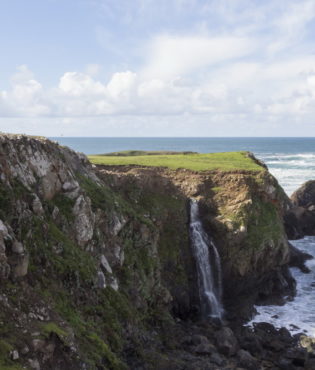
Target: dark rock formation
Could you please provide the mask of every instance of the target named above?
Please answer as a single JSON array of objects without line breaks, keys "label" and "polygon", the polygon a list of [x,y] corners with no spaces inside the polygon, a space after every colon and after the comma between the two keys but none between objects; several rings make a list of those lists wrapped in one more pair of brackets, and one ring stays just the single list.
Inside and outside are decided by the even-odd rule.
[{"label": "dark rock formation", "polygon": [[311,180],[302,185],[299,189],[292,194],[291,198],[292,206],[287,211],[284,216],[285,227],[289,239],[297,239],[301,238],[306,235],[315,235],[315,181]]}]

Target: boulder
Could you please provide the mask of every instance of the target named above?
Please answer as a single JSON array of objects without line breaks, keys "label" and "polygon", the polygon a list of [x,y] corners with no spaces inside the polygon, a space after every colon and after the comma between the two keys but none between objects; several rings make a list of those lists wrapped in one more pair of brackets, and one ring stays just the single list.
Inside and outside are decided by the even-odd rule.
[{"label": "boulder", "polygon": [[293,206],[286,212],[285,211],[284,220],[285,228],[289,239],[297,239],[302,237],[305,235],[315,235],[315,180],[311,180],[302,185],[298,190],[293,193],[291,197],[291,201]]},{"label": "boulder", "polygon": [[238,362],[239,366],[246,368],[244,369],[255,370],[259,369],[259,365],[257,359],[252,356],[249,352],[241,349],[237,353]]},{"label": "boulder", "polygon": [[215,336],[217,345],[219,351],[224,354],[230,356],[234,355],[237,351],[238,347],[238,343],[236,338],[232,330],[228,327],[224,327],[218,331]]},{"label": "boulder", "polygon": [[315,180],[310,180],[305,183],[297,190],[292,194],[291,199],[292,202],[294,206],[303,207],[303,208],[307,208],[311,207],[315,205]]}]

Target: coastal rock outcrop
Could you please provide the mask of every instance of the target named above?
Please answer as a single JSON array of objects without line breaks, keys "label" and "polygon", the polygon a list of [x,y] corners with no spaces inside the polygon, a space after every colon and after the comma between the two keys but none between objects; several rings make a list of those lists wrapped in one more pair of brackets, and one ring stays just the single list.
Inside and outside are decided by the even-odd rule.
[{"label": "coastal rock outcrop", "polygon": [[[138,368],[153,369],[216,368],[236,368],[248,359],[253,365],[260,355],[244,345],[239,335],[210,323],[194,326],[191,321],[198,320],[200,309],[196,268],[189,237],[189,202],[192,197],[199,202],[202,223],[209,236],[215,240],[222,260],[224,300],[227,318],[247,319],[255,301],[278,298],[284,293],[292,292],[294,285],[287,268],[290,255],[281,217],[286,206],[286,197],[274,178],[264,168],[260,171],[208,171],[201,172],[130,166],[92,166],[85,156],[44,138],[1,134],[0,139],[0,291],[1,313],[0,368],[13,368],[21,365],[27,368],[52,369],[117,369]],[[220,352],[218,342],[222,336],[225,343]]]}]

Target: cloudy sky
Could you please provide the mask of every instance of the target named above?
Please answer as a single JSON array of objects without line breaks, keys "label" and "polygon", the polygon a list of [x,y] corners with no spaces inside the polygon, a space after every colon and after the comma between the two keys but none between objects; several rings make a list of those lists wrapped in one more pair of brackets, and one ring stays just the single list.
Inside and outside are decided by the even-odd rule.
[{"label": "cloudy sky", "polygon": [[72,0],[11,0],[0,2],[0,131],[57,136],[315,136],[315,0],[309,0]]}]

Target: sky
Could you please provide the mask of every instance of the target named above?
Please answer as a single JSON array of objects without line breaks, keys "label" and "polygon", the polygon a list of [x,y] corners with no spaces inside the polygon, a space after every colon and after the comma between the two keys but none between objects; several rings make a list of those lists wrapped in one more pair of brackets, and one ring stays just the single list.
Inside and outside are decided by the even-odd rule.
[{"label": "sky", "polygon": [[0,131],[50,136],[244,136],[315,136],[315,0],[309,0],[65,0],[12,0],[0,2]]}]

